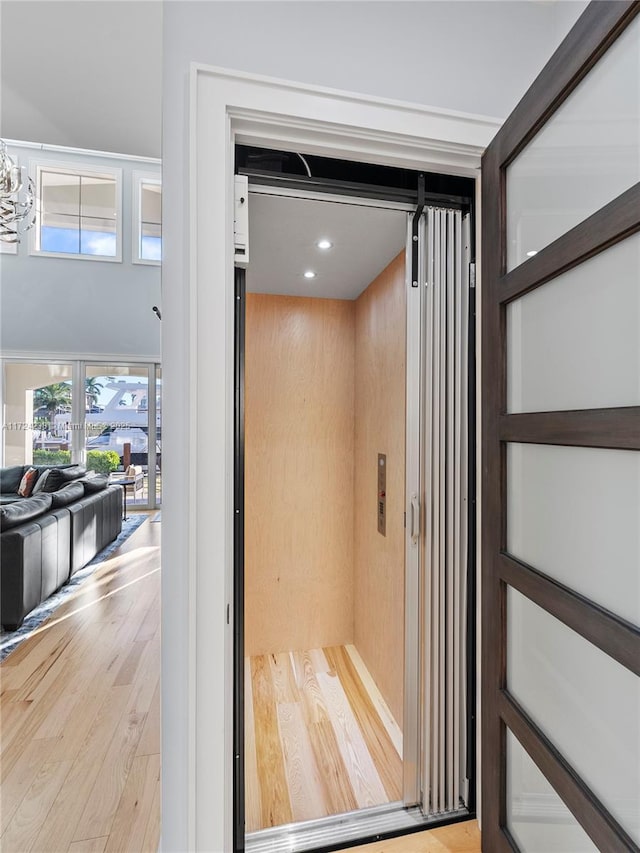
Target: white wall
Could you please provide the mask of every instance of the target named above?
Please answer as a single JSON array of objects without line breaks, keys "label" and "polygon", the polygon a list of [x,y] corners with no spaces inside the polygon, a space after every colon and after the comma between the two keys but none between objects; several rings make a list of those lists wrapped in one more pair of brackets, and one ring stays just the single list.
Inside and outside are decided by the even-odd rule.
[{"label": "white wall", "polygon": [[552,4],[536,2],[450,2],[345,2],[210,2],[171,0],[164,5],[165,114],[169,89],[176,85],[165,74],[190,59],[235,69],[427,105],[506,118],[552,52]]},{"label": "white wall", "polygon": [[153,305],[161,306],[159,265],[132,264],[132,174],[134,170],[160,174],[160,165],[156,162],[129,160],[60,151],[41,151],[37,147],[9,146],[10,155],[20,164],[28,167],[30,161],[72,164],[85,164],[87,168],[113,167],[122,169],[123,226],[122,231],[122,263],[30,255],[30,232],[22,237],[17,254],[0,254],[0,345],[2,352],[28,356],[33,353],[64,356],[83,355],[137,357],[160,360],[160,323],[151,309]]},{"label": "white wall", "polygon": [[[185,286],[188,279],[188,65],[195,61],[336,88],[446,108],[506,117],[554,50],[564,34],[548,3],[502,2],[377,2],[373,3],[261,2],[164,2],[163,89],[163,139],[165,234],[163,281],[163,372],[165,395],[173,402],[163,421],[165,446],[176,449],[163,460],[164,493],[163,522],[163,795],[162,850],[185,851],[189,818],[188,783],[189,726],[188,683],[189,656],[187,587],[184,569],[188,552],[187,532],[194,508],[189,504],[188,459],[190,453],[188,413],[196,390],[188,387],[189,306]],[[223,738],[223,719],[208,721],[215,738]],[[211,814],[217,820],[222,820],[222,802],[211,802]],[[221,683],[221,672],[210,675]]]}]

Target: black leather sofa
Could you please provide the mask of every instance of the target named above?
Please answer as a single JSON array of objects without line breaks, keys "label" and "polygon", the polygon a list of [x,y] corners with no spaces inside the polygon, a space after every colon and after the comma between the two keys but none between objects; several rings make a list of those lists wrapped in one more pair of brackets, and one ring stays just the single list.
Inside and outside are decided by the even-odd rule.
[{"label": "black leather sofa", "polygon": [[[15,466],[0,470],[0,622],[5,630],[16,630],[28,613],[69,580],[72,575],[86,564],[103,548],[117,537],[122,527],[123,492],[121,486],[109,485],[105,475],[91,476],[80,466],[62,466],[47,469],[56,473],[48,476],[44,490],[30,497],[19,497],[17,490],[22,476],[29,466]],[[40,477],[47,466],[32,466],[38,468]]]}]

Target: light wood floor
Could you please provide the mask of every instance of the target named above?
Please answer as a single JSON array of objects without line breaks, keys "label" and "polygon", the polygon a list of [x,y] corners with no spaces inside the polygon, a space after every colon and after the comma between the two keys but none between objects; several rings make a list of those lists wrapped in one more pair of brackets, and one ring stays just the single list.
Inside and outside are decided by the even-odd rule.
[{"label": "light wood floor", "polygon": [[456,824],[424,832],[407,835],[389,840],[361,846],[344,851],[338,853],[397,853],[481,853],[481,838],[476,820]]},{"label": "light wood floor", "polygon": [[160,524],[147,520],[82,588],[8,658],[0,668],[0,745],[1,749],[0,844],[3,853],[43,852],[52,853],[106,853],[112,851],[158,851],[160,823]]},{"label": "light wood floor", "polygon": [[250,657],[245,661],[245,743],[246,831],[250,832],[272,826],[307,820],[400,800],[402,779],[402,734],[354,647],[348,646]]}]

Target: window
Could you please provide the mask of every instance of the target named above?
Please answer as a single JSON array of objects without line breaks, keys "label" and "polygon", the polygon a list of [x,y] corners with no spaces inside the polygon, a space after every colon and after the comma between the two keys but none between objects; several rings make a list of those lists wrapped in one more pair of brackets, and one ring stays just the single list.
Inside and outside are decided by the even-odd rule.
[{"label": "window", "polygon": [[67,165],[47,164],[37,164],[34,179],[36,184],[37,200],[36,226],[34,230],[33,253],[45,255],[117,261],[121,261],[121,170],[104,168],[96,171],[82,167],[74,168]]},{"label": "window", "polygon": [[162,227],[161,223],[162,201],[162,187],[160,177],[156,174],[149,174],[133,172],[133,247],[133,263],[160,264],[162,253]]}]

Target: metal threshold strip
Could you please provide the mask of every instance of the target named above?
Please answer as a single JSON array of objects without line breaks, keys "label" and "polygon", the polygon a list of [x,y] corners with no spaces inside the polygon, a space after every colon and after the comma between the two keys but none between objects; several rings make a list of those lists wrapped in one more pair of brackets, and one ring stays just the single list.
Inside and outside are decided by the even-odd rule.
[{"label": "metal threshold strip", "polygon": [[405,808],[400,801],[382,806],[353,811],[338,815],[256,831],[245,835],[245,853],[298,853],[302,851],[319,851],[336,849],[383,838],[423,830],[447,823],[451,823],[472,817],[466,808],[444,814],[425,816],[418,806]]}]

